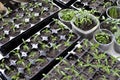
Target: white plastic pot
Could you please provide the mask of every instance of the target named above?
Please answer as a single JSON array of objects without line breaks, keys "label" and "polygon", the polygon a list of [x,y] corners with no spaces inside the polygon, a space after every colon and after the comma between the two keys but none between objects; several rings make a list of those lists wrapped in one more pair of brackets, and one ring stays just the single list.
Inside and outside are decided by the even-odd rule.
[{"label": "white plastic pot", "polygon": [[62,19],[62,15],[65,15],[61,13],[63,12],[62,11],[70,10],[71,11],[75,11],[72,9],[62,9],[58,14],[58,18],[64,23],[71,28],[71,26],[70,22],[72,19],[69,21],[70,20],[66,20]]},{"label": "white plastic pot", "polygon": [[[93,36],[93,39],[95,43],[99,44],[99,46],[102,50],[107,51],[113,42],[114,38],[112,33],[110,33],[112,32],[106,29],[100,29],[96,31]],[[101,32],[104,32],[110,35],[111,40],[112,41],[107,44],[104,44],[100,43],[95,39],[95,35]]]},{"label": "white plastic pot", "polygon": [[[115,15],[118,14],[116,15],[120,16],[120,8],[119,6],[112,6],[108,8],[107,7],[106,13],[107,17],[112,19],[116,19],[116,20],[120,19],[120,17],[119,18]],[[112,12],[114,13],[110,14],[110,11]],[[112,10],[113,11],[111,11],[111,10]],[[116,11],[117,11],[118,12],[116,12]]]},{"label": "white plastic pot", "polygon": [[[89,39],[93,37],[93,33],[99,28],[100,23],[98,19],[99,18],[97,18],[93,15],[92,14],[88,14],[88,15],[96,24],[96,26],[93,26],[93,28],[89,30],[85,31],[77,27],[74,23],[74,22],[76,18],[75,16],[71,22],[72,27],[73,31],[74,31],[80,35],[81,35],[86,38],[90,38]],[[80,15],[76,15],[76,16],[80,18]]]},{"label": "white plastic pot", "polygon": [[120,53],[120,44],[117,43],[116,38],[114,41],[114,50],[119,53]]},{"label": "white plastic pot", "polygon": [[116,2],[118,7],[119,5],[120,7],[120,0],[117,0]]}]

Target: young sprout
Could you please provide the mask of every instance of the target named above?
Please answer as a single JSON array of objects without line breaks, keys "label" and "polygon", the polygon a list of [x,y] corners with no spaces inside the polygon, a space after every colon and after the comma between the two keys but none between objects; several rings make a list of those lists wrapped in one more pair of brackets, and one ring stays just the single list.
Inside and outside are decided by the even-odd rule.
[{"label": "young sprout", "polygon": [[111,70],[113,75],[119,77],[120,77],[120,73],[119,75],[120,71],[120,70],[115,68],[116,69],[113,69]]},{"label": "young sprout", "polygon": [[43,75],[45,79],[49,79],[50,76],[47,74],[41,74]]},{"label": "young sprout", "polygon": [[35,60],[35,62],[45,63],[44,62],[46,61],[43,59],[39,59],[41,58]]},{"label": "young sprout", "polygon": [[29,57],[34,58],[34,57],[36,54],[37,53],[33,51],[31,52],[30,53]]},{"label": "young sprout", "polygon": [[102,67],[103,71],[104,71],[108,74],[112,73],[111,72],[111,67],[110,66],[106,66],[102,65]]},{"label": "young sprout", "polygon": [[68,47],[71,45],[69,39],[68,40],[64,42],[64,44],[67,48]]},{"label": "young sprout", "polygon": [[36,41],[36,40],[39,36],[40,35],[36,34],[34,35],[33,36],[33,40]]},{"label": "young sprout", "polygon": [[56,50],[62,45],[60,44],[54,44],[53,42],[52,46],[54,50]]},{"label": "young sprout", "polygon": [[60,57],[56,58],[56,60],[62,61],[63,59],[63,57]]},{"label": "young sprout", "polygon": [[65,30],[66,29],[64,25],[57,19],[53,19],[56,25],[57,24],[58,25],[60,30]]},{"label": "young sprout", "polygon": [[25,67],[28,72],[28,74],[31,74],[32,72],[30,68],[31,67],[31,63],[29,63],[29,64],[25,66]]},{"label": "young sprout", "polygon": [[51,35],[52,40],[53,42],[57,40],[58,39],[57,36],[55,36]]},{"label": "young sprout", "polygon": [[16,14],[15,19],[18,19],[16,20],[20,19],[21,16],[18,14]]},{"label": "young sprout", "polygon": [[106,8],[112,5],[112,3],[111,2],[107,2],[105,3],[104,3],[103,7]]},{"label": "young sprout", "polygon": [[1,40],[5,39],[5,35],[4,32],[1,36],[0,34],[0,40]]},{"label": "young sprout", "polygon": [[36,8],[39,8],[41,6],[39,2],[35,2],[35,5],[32,7]]},{"label": "young sprout", "polygon": [[87,44],[89,43],[88,39],[86,39],[83,41],[83,45],[86,47],[90,46]]},{"label": "young sprout", "polygon": [[19,80],[20,76],[20,75],[19,71],[17,74],[12,76],[11,79],[14,80]]},{"label": "young sprout", "polygon": [[52,2],[50,4],[50,10],[54,10],[53,9],[54,6]]},{"label": "young sprout", "polygon": [[52,32],[47,28],[45,28],[42,32],[48,33]]},{"label": "young sprout", "polygon": [[90,48],[93,52],[94,51],[98,50],[99,46],[99,44],[95,43],[96,44],[92,44]]},{"label": "young sprout", "polygon": [[14,50],[10,52],[14,53],[14,55],[16,55],[20,60],[21,58],[21,56],[19,50]]},{"label": "young sprout", "polygon": [[69,40],[74,37],[74,35],[71,31],[68,35],[69,36]]},{"label": "young sprout", "polygon": [[21,64],[24,66],[25,66],[24,59],[19,59],[17,62],[18,65]]},{"label": "young sprout", "polygon": [[34,21],[35,19],[36,18],[34,13],[32,13],[29,15],[30,19],[31,17]]},{"label": "young sprout", "polygon": [[46,44],[40,41],[37,42],[40,44],[41,49],[45,49],[50,47]]},{"label": "young sprout", "polygon": [[70,75],[64,75],[63,79],[61,80],[71,80],[72,78],[72,76]]},{"label": "young sprout", "polygon": [[23,43],[23,48],[25,51],[29,51],[30,49],[27,43],[24,39],[22,39]]},{"label": "young sprout", "polygon": [[44,12],[45,11],[43,7],[42,7],[40,12],[41,16]]},{"label": "young sprout", "polygon": [[27,8],[26,7],[25,5],[21,5],[20,7],[23,11]]},{"label": "young sprout", "polygon": [[8,8],[8,13],[11,13],[12,11],[12,9],[8,7],[7,10]]},{"label": "young sprout", "polygon": [[14,24],[13,23],[10,27],[13,31],[14,33],[16,30],[16,28]]}]

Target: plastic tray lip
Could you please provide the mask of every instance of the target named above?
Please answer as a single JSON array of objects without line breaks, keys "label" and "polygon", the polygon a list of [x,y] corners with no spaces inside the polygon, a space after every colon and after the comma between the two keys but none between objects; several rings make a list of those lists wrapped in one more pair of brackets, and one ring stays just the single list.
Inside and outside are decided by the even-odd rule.
[{"label": "plastic tray lip", "polygon": [[[23,32],[19,34],[12,39],[8,41],[3,44],[0,44],[0,50],[3,54],[5,52],[2,51],[2,47],[7,45],[7,43],[9,47],[10,45],[8,44],[12,42],[10,41],[14,41],[22,35],[23,35],[22,38],[24,35],[23,34],[27,32],[33,28],[37,25],[43,22],[50,17],[55,16],[53,15],[62,9],[63,8],[61,8],[53,2],[51,3],[53,4],[59,8],[59,9],[48,16],[43,19],[42,21],[38,21],[38,22],[34,24],[35,25],[27,29]],[[4,49],[4,48],[3,47],[3,49]],[[10,49],[10,51],[11,51],[11,50]]]},{"label": "plastic tray lip", "polygon": [[[72,40],[72,44],[68,47],[65,48],[67,49],[65,49],[61,52],[60,52],[53,58],[43,67],[34,75],[31,77],[30,76],[30,80],[31,80],[36,76],[37,76],[40,71],[41,73],[41,70],[45,69],[45,68],[53,63],[57,57],[58,57],[67,51],[68,51],[69,48],[77,41],[79,41],[77,40],[81,37],[79,36],[77,36],[79,35],[75,33],[76,37],[77,35],[76,39],[75,38],[73,42]],[[39,33],[41,31],[55,21],[51,21],[50,23],[38,31]],[[69,29],[69,31],[72,31],[74,33],[71,29],[62,22],[59,20],[62,24],[63,26],[64,24],[65,28]],[[6,76],[4,72],[3,74],[8,80],[9,78],[8,76],[7,78],[7,74]],[[26,40],[26,41],[30,41],[29,40],[32,36]],[[5,56],[7,56],[11,53],[9,53]],[[19,47],[22,43],[18,46]],[[14,48],[17,49],[17,48],[18,47]],[[36,32],[36,34],[37,34],[37,33]],[[13,48],[13,50],[14,50],[14,49]],[[3,71],[2,70],[2,72],[3,72]]]}]

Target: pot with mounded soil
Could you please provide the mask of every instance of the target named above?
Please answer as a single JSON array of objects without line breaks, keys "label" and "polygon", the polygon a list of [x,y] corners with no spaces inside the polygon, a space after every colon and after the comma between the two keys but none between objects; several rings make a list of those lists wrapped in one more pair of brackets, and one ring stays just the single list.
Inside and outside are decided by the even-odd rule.
[{"label": "pot with mounded soil", "polygon": [[120,7],[118,6],[112,6],[108,8],[107,7],[106,13],[109,18],[114,19],[120,19]]},{"label": "pot with mounded soil", "polygon": [[93,36],[94,41],[98,44],[99,44],[99,47],[103,50],[105,51],[109,49],[109,48],[113,42],[113,40],[114,38],[112,33],[108,30],[104,29],[99,29],[101,30],[96,31]]},{"label": "pot with mounded soil", "polygon": [[119,33],[120,30],[119,30],[115,33],[114,46],[114,50],[119,53],[120,53],[120,31]]},{"label": "pot with mounded soil", "polygon": [[80,10],[78,14],[75,16],[71,22],[72,27],[73,31],[74,31],[80,35],[84,36],[86,38],[92,38],[92,36],[94,32],[95,30],[96,32],[96,30],[99,26],[100,22],[99,21],[94,15],[90,14],[86,11],[82,10]]}]

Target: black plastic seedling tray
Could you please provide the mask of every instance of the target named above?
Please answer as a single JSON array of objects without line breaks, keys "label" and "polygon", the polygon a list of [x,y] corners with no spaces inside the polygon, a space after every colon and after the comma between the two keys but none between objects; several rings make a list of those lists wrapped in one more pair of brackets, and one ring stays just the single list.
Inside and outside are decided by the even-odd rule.
[{"label": "black plastic seedling tray", "polygon": [[[35,24],[31,25],[31,27],[27,28],[24,29],[26,30],[21,30],[19,35],[18,33],[17,35],[15,34],[17,36],[11,36],[11,37],[5,34],[6,38],[6,40],[8,36],[9,38],[9,39],[2,43],[2,45],[0,42],[0,50],[3,54],[4,55],[9,52],[9,51],[13,49],[19,45],[21,43],[22,39],[26,39],[38,31],[43,27],[46,25],[47,25],[47,22],[48,24],[55,15],[55,13],[56,13],[60,10],[60,6],[59,8],[56,4],[53,3],[53,5],[57,7],[59,9],[56,10],[52,13],[46,17],[44,18],[45,17],[41,18],[44,19],[40,21],[39,19]],[[8,19],[8,22],[12,23],[11,22],[11,20],[9,21],[9,20],[10,18],[8,17],[12,16],[14,17],[10,19],[14,19],[15,19],[14,14],[14,12],[17,13],[17,11],[21,11],[19,9],[21,8],[18,8],[16,9],[10,14],[5,18],[2,19]],[[4,30],[6,31],[2,30],[6,33],[8,33],[9,30]],[[22,24],[17,24],[19,23],[15,24],[20,26]],[[26,23],[25,27],[27,25]],[[32,3],[34,3],[33,1]],[[23,19],[22,17],[21,19]],[[14,44],[15,43],[17,44]]]},{"label": "black plastic seedling tray", "polygon": [[[111,72],[112,71],[116,69],[119,70],[120,66],[118,65],[120,65],[118,60],[104,52],[100,49],[96,47],[95,49],[93,48],[93,49],[90,47],[94,46],[93,43],[89,42],[87,39],[83,39],[83,40],[78,42],[78,44],[76,44],[74,48],[69,52],[68,51],[68,55],[64,58],[63,59],[59,58],[57,59],[62,61],[54,67],[46,76],[44,73],[44,78],[41,80],[49,80],[53,79],[62,80],[62,79],[65,80],[67,79],[72,80],[83,80],[81,79],[90,80],[101,80],[105,79],[110,80],[119,80],[120,78],[120,77],[114,75],[114,72]],[[96,64],[98,63],[96,59],[97,59],[98,55],[100,59],[100,64]],[[106,67],[106,69],[109,65],[110,73],[108,72],[107,71],[104,67]],[[95,53],[95,50],[99,50],[98,51],[98,54]],[[87,45],[89,46],[86,46]],[[101,57],[102,56],[104,57]],[[115,61],[112,61],[113,60]],[[119,72],[118,73],[119,75]]]},{"label": "black plastic seedling tray", "polygon": [[[1,60],[1,64],[3,63],[4,65],[8,67],[1,66],[2,69],[0,70],[3,70],[2,74],[7,78],[5,79],[10,80],[15,75],[16,77],[19,72],[19,75],[20,73],[19,78],[23,79],[32,80],[36,80],[41,78],[42,77],[42,73],[47,73],[58,61],[55,60],[56,58],[60,56],[66,56],[68,51],[80,37],[71,30],[65,25],[58,20],[56,19],[55,21],[50,23],[45,27],[43,28],[35,34],[30,38],[26,40],[26,41],[22,39],[23,43],[13,50],[8,54]],[[29,66],[31,71],[31,74],[28,73],[26,65],[27,66]],[[45,61],[43,63],[39,62],[36,61],[43,60]],[[13,73],[8,69],[12,69],[14,73]],[[31,54],[33,54],[32,58],[31,59]],[[21,62],[21,59],[24,64],[19,62]],[[16,71],[17,69],[17,73]],[[33,70],[35,71],[32,71]]]}]

